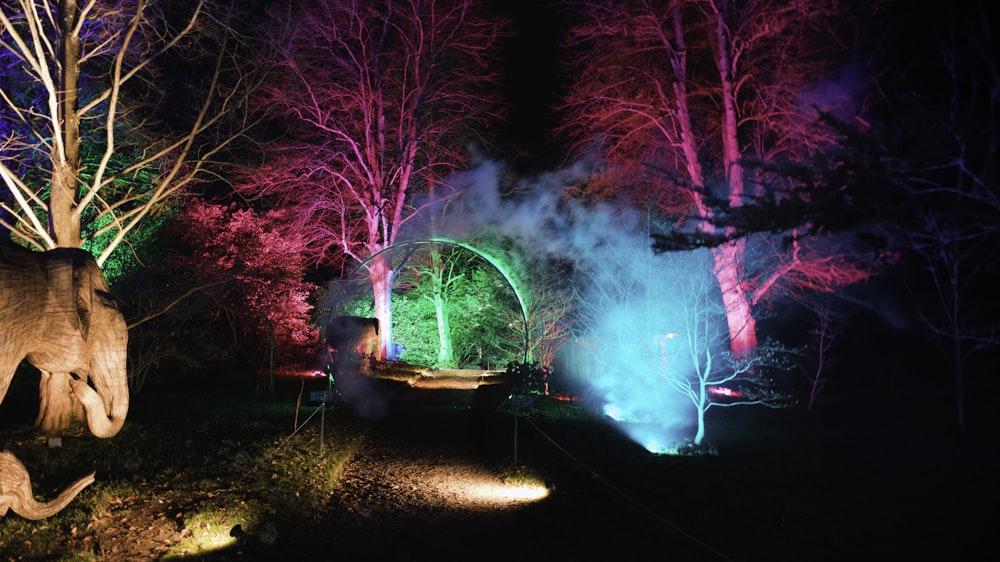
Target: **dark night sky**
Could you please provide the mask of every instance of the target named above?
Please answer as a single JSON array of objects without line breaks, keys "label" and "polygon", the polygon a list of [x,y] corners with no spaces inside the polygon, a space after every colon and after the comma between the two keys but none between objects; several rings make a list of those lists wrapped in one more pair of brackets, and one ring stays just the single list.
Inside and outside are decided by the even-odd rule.
[{"label": "dark night sky", "polygon": [[562,38],[563,27],[557,11],[550,3],[542,1],[519,0],[511,1],[497,0],[496,11],[510,19],[515,35],[508,39],[504,55],[504,94],[510,105],[509,139],[514,146],[502,147],[504,151],[516,151],[515,160],[517,168],[526,171],[535,171],[559,164],[559,151],[550,134],[557,121],[552,107],[557,103],[561,70],[558,58],[558,45]]}]

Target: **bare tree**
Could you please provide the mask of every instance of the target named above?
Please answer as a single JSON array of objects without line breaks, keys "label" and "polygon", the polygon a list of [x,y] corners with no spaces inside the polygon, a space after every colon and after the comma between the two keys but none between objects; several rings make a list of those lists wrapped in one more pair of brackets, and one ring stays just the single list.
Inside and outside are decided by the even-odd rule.
[{"label": "bare tree", "polygon": [[1000,344],[1000,330],[993,298],[982,298],[995,292],[1000,243],[1000,185],[996,168],[1000,153],[1000,132],[995,124],[1000,116],[1000,67],[997,63],[995,37],[996,8],[988,1],[953,4],[939,11],[939,17],[906,27],[906,34],[883,44],[903,51],[882,53],[889,69],[880,85],[885,95],[880,106],[887,131],[882,137],[895,161],[899,180],[912,207],[896,233],[906,258],[923,272],[913,287],[919,316],[931,337],[941,345],[954,390],[957,426],[967,429],[971,358]]},{"label": "bare tree", "polygon": [[807,405],[807,411],[812,411],[820,394],[830,380],[831,351],[834,347],[835,341],[842,331],[844,322],[844,315],[835,310],[828,295],[824,295],[815,300],[806,302],[806,308],[812,315],[812,321],[807,332],[812,339],[807,348],[812,352],[809,357],[812,361],[799,363],[799,367],[809,386],[809,397]]},{"label": "bare tree", "polygon": [[[764,196],[780,199],[795,186],[751,163],[807,159],[833,144],[835,132],[821,124],[818,110],[843,112],[843,118],[852,118],[851,92],[835,82],[843,71],[847,47],[839,33],[844,11],[837,2],[738,2],[726,0],[643,0],[636,2],[577,2],[583,15],[574,26],[568,45],[579,62],[564,107],[566,118],[561,130],[576,142],[577,154],[599,151],[608,174],[626,179],[640,197],[656,206],[658,212],[677,218],[675,228],[712,240],[713,271],[724,303],[733,354],[751,353],[757,345],[754,305],[783,286],[812,286],[826,291],[859,278],[851,261],[830,259],[820,244],[804,245],[795,234],[788,248],[776,243],[762,259],[748,260],[751,239],[727,222],[729,212],[737,212]],[[827,275],[835,266],[848,275]]]},{"label": "bare tree", "polygon": [[761,405],[773,408],[785,407],[793,404],[787,394],[778,390],[762,374],[766,369],[787,368],[787,350],[770,343],[759,345],[752,351],[734,355],[729,351],[727,330],[723,328],[725,311],[708,274],[709,267],[694,266],[689,262],[701,259],[700,250],[687,256],[671,255],[666,266],[666,275],[670,277],[669,289],[676,297],[674,302],[679,312],[673,317],[677,324],[669,334],[673,336],[661,339],[659,348],[662,370],[673,388],[688,399],[695,408],[697,419],[696,432],[692,443],[702,445],[706,434],[705,415],[713,407],[730,407],[740,405]]},{"label": "bare tree", "polygon": [[[574,329],[575,320],[573,316],[574,306],[573,289],[569,281],[569,264],[551,260],[544,264],[533,264],[535,272],[532,276],[533,281],[530,286],[531,295],[528,308],[528,322],[530,329],[530,356],[538,362],[541,367],[551,368],[559,351],[569,339]],[[546,394],[550,390],[546,387]]]},{"label": "bare tree", "polygon": [[694,425],[693,444],[702,445],[706,434],[706,414],[711,408],[744,405],[783,407],[792,404],[786,393],[779,391],[765,376],[768,368],[785,367],[786,351],[771,343],[758,345],[753,351],[735,355],[730,351],[724,304],[710,268],[713,258],[707,249],[656,255],[647,248],[639,252],[624,250],[630,244],[621,244],[622,250],[610,253],[619,261],[589,269],[577,335],[589,343],[593,360],[599,367],[587,383],[595,389],[599,389],[612,410],[609,415],[620,421],[659,425],[665,428]]},{"label": "bare tree", "polygon": [[288,14],[277,14],[274,34],[269,38],[281,76],[257,101],[258,107],[269,109],[275,125],[288,129],[281,143],[268,152],[268,164],[249,173],[240,190],[251,196],[263,196],[294,211],[299,220],[292,227],[309,241],[318,261],[365,264],[375,298],[375,313],[381,324],[379,359],[392,353],[391,302],[392,268],[382,250],[395,243],[400,228],[421,210],[410,206],[414,190],[438,181],[470,159],[469,145],[482,141],[483,126],[496,116],[497,70],[490,64],[504,26],[488,16],[477,1],[391,0],[373,3],[356,0],[315,0]]},{"label": "bare tree", "polygon": [[[102,240],[96,251],[101,266],[137,225],[194,182],[211,174],[216,159],[247,130],[247,121],[225,121],[241,104],[251,85],[232,59],[238,39],[206,0],[195,2],[185,14],[164,11],[163,3],[134,0],[111,4],[95,0],[6,0],[0,4],[0,56],[6,73],[1,104],[5,135],[0,141],[0,177],[7,193],[0,201],[0,225],[35,248],[82,247],[85,241]],[[182,119],[167,119],[164,108],[155,107],[167,78],[162,74],[164,61],[177,49],[189,54],[193,48],[210,49],[216,54],[194,96],[184,101],[191,114]]]}]

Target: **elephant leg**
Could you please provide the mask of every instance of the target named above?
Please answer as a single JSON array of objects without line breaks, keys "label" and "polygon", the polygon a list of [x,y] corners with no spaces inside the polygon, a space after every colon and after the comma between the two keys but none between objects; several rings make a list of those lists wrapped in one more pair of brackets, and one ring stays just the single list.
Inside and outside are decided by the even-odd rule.
[{"label": "elephant leg", "polygon": [[14,353],[0,347],[0,403],[2,403],[8,391],[14,375],[19,364],[22,358],[12,359]]},{"label": "elephant leg", "polygon": [[42,371],[39,390],[40,394],[39,414],[36,420],[36,425],[42,432],[51,437],[61,436],[66,428],[70,427],[74,422],[83,422],[85,419],[83,406],[73,391],[71,384],[73,376],[68,373]]}]

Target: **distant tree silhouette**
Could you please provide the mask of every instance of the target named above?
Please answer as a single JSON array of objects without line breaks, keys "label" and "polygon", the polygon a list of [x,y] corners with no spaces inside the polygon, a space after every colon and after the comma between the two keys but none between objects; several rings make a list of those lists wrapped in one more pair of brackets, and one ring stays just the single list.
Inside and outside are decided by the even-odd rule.
[{"label": "distant tree silhouette", "polygon": [[884,44],[881,61],[889,68],[881,86],[887,94],[879,105],[887,152],[897,166],[896,179],[911,207],[896,225],[896,241],[907,260],[924,274],[916,278],[915,294],[919,316],[931,337],[939,343],[950,372],[955,395],[957,424],[963,430],[967,429],[971,359],[985,351],[1000,346],[1000,326],[997,322],[998,309],[992,296],[997,286],[1000,257],[1000,130],[995,124],[1000,120],[1000,66],[997,61],[995,39],[997,8],[988,2],[967,2],[940,9],[932,20],[894,12],[893,17],[907,17],[910,24]]}]

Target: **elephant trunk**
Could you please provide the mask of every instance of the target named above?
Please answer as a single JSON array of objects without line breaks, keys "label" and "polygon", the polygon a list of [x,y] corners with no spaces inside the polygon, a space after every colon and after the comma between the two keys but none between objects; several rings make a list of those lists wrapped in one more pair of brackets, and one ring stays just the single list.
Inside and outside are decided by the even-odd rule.
[{"label": "elephant trunk", "polygon": [[127,331],[123,318],[117,316],[107,320],[115,325],[99,335],[101,341],[95,342],[91,356],[89,377],[93,385],[93,389],[84,379],[74,379],[71,383],[74,392],[85,408],[88,427],[94,436],[100,438],[110,438],[117,434],[122,427],[128,412],[129,404],[129,390],[127,374]]},{"label": "elephant trunk", "polygon": [[74,392],[85,408],[88,427],[94,436],[100,438],[110,438],[117,434],[122,428],[128,409],[128,393],[126,388],[121,398],[111,400],[111,407],[105,406],[105,400],[84,380],[74,379],[71,383]]},{"label": "elephant trunk", "polygon": [[2,452],[0,456],[0,516],[5,515],[8,509],[28,520],[40,520],[54,515],[63,509],[85,488],[95,481],[94,473],[82,477],[67,488],[54,499],[48,502],[39,502],[34,499],[29,477],[27,471],[19,461],[10,452]]},{"label": "elephant trunk", "polygon": [[34,520],[44,519],[54,515],[63,509],[85,488],[95,481],[93,473],[81,478],[68,487],[54,499],[48,502],[38,502],[34,498],[29,484],[20,489],[11,491],[16,498],[10,505],[10,509],[25,519]]}]

